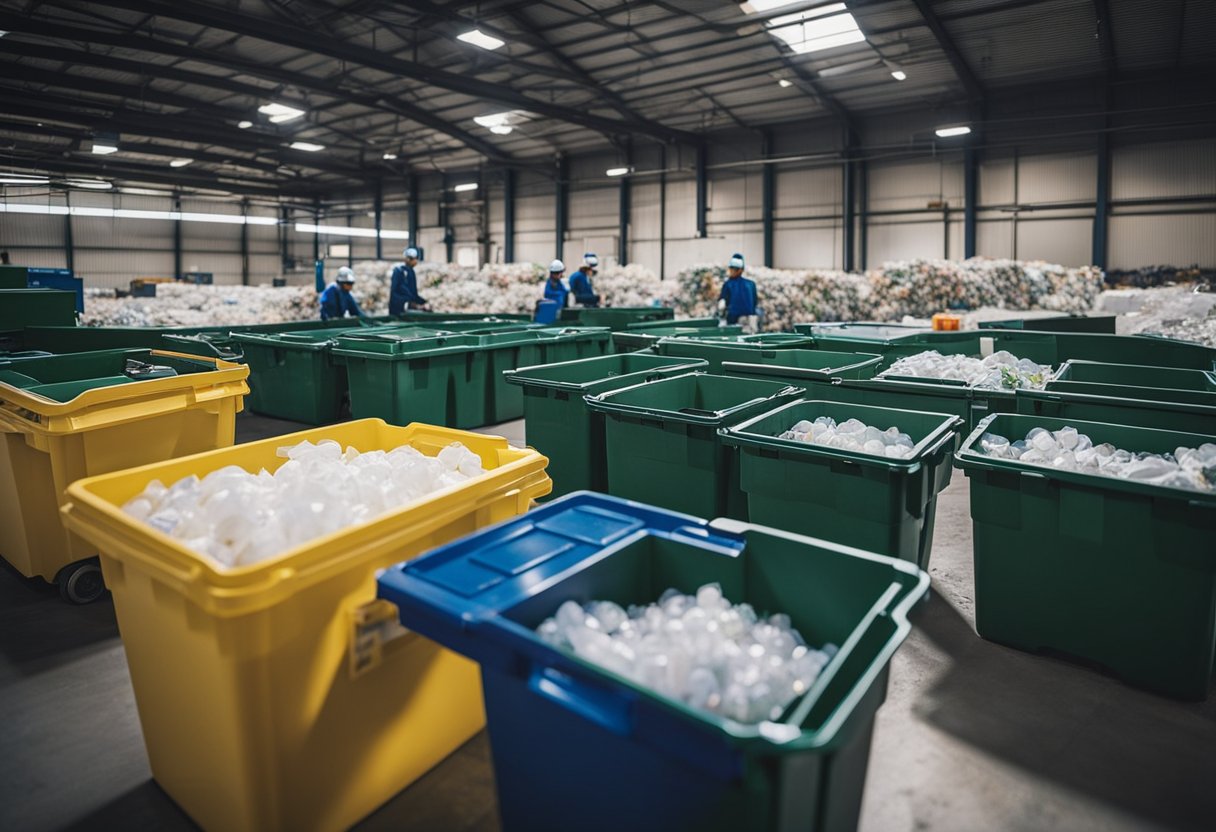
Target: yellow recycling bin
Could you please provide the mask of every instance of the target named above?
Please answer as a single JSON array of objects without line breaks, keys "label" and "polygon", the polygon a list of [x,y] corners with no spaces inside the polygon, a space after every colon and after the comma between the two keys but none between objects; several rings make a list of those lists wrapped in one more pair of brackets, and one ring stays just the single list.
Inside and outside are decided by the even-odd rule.
[{"label": "yellow recycling bin", "polygon": [[[98,598],[105,589],[94,559],[98,550],[64,529],[59,512],[67,486],[74,480],[234,444],[235,414],[242,409],[249,367],[215,359],[154,350],[110,350],[5,362],[0,373],[0,555],[26,577],[38,576],[58,584],[65,599],[81,604]],[[142,380],[122,374],[128,360],[176,374]]]},{"label": "yellow recycling bin", "polygon": [[[505,439],[419,424],[397,427],[369,418],[301,432],[73,483],[65,515],[68,526],[97,545],[113,596],[153,775],[166,792],[203,828],[214,832],[345,830],[412,782],[481,729],[485,721],[477,665],[399,627],[395,606],[376,599],[376,571],[489,525],[519,515],[552,489],[545,458],[534,450],[510,448]],[[253,565],[225,569],[120,509],[154,478],[168,485],[191,474],[202,476],[228,465],[274,471],[283,461],[276,449],[303,441],[330,439],[363,452],[410,445],[431,456],[457,440],[480,456],[487,473]]]}]

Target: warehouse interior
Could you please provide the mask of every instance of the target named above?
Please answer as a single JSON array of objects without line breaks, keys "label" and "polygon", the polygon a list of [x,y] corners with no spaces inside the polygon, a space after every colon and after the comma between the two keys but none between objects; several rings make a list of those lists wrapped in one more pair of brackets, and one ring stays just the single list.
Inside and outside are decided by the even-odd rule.
[{"label": "warehouse interior", "polygon": [[[0,1],[0,709],[0,829],[329,829],[1202,830],[1216,814],[1216,140],[1216,3],[1205,0],[427,0]],[[649,613],[672,616],[668,586],[683,604],[754,622],[752,648],[792,618],[791,656],[822,662],[765,716],[746,716],[760,686],[715,652],[709,688],[644,682],[643,651],[603,609],[640,629]],[[249,475],[221,498],[245,507],[202,534],[182,501],[228,465]],[[747,687],[739,713],[729,711],[730,679]],[[608,572],[635,559],[645,578]],[[573,283],[580,274],[596,284],[588,302]]]}]

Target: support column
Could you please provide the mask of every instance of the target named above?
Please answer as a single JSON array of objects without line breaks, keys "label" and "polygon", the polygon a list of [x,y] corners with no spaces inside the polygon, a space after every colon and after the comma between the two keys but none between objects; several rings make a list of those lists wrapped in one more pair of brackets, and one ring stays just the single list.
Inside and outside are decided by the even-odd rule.
[{"label": "support column", "polygon": [[[763,264],[770,268],[774,268],[774,220],[773,216],[775,205],[775,164],[765,162],[762,166],[762,222],[763,244]],[[763,158],[767,160],[772,154],[772,138],[771,131],[765,131],[762,135],[762,144],[761,153]]]},{"label": "support column", "polygon": [[978,211],[978,153],[973,145],[969,144],[964,151],[964,259],[976,256],[977,215]]},{"label": "support column", "polygon": [[454,254],[454,235],[449,225],[449,211],[448,207],[449,191],[448,178],[446,174],[441,177],[441,187],[438,202],[438,217],[439,225],[443,232],[443,241],[445,249],[445,263],[452,263]]},{"label": "support column", "polygon": [[[619,184],[619,216],[618,251],[617,256],[618,262],[621,266],[628,264],[628,236],[631,219],[631,173],[627,173],[621,180]],[[631,144],[626,144],[625,167],[632,169],[632,151]]]},{"label": "support column", "polygon": [[[181,222],[180,218],[174,221],[174,278],[180,280],[183,274],[182,267],[182,235]],[[181,209],[181,199],[179,194],[175,194],[173,200],[173,210],[180,215]]]},{"label": "support column", "polygon": [[1093,226],[1091,263],[1104,271],[1107,267],[1111,169],[1109,132],[1103,131],[1100,136],[1097,152],[1097,177],[1095,207]]},{"label": "support column", "polygon": [[868,226],[868,162],[863,160],[858,163],[858,182],[859,192],[858,207],[859,211],[858,230],[858,268],[862,271],[867,270]]},{"label": "support column", "polygon": [[696,237],[704,239],[707,235],[707,188],[708,184],[707,163],[707,147],[702,143],[696,150]]},{"label": "support column", "polygon": [[660,213],[659,232],[660,266],[659,275],[661,280],[665,279],[666,229],[666,221],[667,217],[666,210],[667,197],[666,184],[667,146],[663,144],[660,148],[660,168],[659,187]]},{"label": "support column", "polygon": [[418,239],[418,191],[417,178],[414,174],[408,177],[407,208],[407,220],[408,242],[409,246],[417,248],[419,244]]},{"label": "support column", "polygon": [[555,242],[556,248],[555,259],[562,259],[567,226],[568,208],[568,160],[564,154],[559,154],[557,162],[557,175],[555,185]]},{"label": "support column", "polygon": [[842,167],[842,203],[843,215],[842,219],[843,259],[843,271],[853,271],[855,267],[855,232],[856,204],[854,182],[854,162],[851,157],[851,150],[846,150],[846,157]]},{"label": "support column", "polygon": [[277,225],[278,237],[278,243],[281,265],[281,271],[286,272],[288,269],[288,262],[289,258],[288,249],[288,232],[289,214],[286,206],[280,205],[280,211],[279,224]]},{"label": "support column", "polygon": [[375,194],[374,215],[374,224],[376,233],[375,242],[375,256],[376,260],[383,260],[383,254],[381,234],[382,228],[383,200],[383,186],[382,181],[378,180]]},{"label": "support column", "polygon": [[[320,244],[320,237],[319,232],[314,232],[313,245],[313,260],[315,262],[321,259]],[[319,200],[315,200],[313,212],[314,225],[320,226],[320,213]]]},{"label": "support column", "polygon": [[[240,227],[241,277],[242,281],[242,285],[249,285],[250,281],[250,269],[248,235],[248,226],[247,222],[243,222]],[[249,203],[247,199],[243,199],[241,205],[243,217],[248,217],[249,211]]]},{"label": "support column", "polygon": [[74,264],[74,241],[70,209],[70,191],[65,191],[65,205],[69,208],[68,213],[64,213],[64,234],[65,246],[66,268],[75,273]]},{"label": "support column", "polygon": [[516,173],[513,169],[507,169],[504,173],[504,232],[503,253],[504,261],[508,263],[515,261],[515,195]]}]

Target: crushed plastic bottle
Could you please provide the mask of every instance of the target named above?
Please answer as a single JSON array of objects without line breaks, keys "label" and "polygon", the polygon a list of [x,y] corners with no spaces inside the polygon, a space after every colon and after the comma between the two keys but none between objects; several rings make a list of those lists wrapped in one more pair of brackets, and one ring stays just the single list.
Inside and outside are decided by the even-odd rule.
[{"label": "crushed plastic bottle", "polygon": [[911,377],[944,379],[962,381],[972,387],[988,389],[1042,389],[1053,376],[1052,368],[1024,358],[1019,358],[1004,350],[998,351],[982,359],[964,355],[943,355],[934,349],[895,360],[891,367],[879,373],[879,377]]},{"label": "crushed plastic bottle", "polygon": [[909,434],[902,432],[895,426],[883,429],[868,425],[853,417],[838,425],[833,417],[821,416],[812,421],[801,420],[777,437],[781,439],[796,441],[895,459],[907,459],[913,457],[915,444]]}]

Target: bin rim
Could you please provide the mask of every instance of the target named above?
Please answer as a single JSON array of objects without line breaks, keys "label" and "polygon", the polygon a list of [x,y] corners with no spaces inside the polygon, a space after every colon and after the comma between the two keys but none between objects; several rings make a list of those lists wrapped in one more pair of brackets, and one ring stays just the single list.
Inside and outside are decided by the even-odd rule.
[{"label": "bin rim", "polygon": [[[1070,389],[1062,390],[1049,388],[1044,390],[1018,390],[1016,396],[1026,399],[1061,402],[1075,402],[1116,408],[1125,407],[1138,407],[1158,410],[1216,417],[1216,396],[1216,391],[1202,391],[1180,390],[1176,388],[1154,388],[1128,385],[1129,390],[1159,390],[1167,396],[1171,394],[1199,393],[1212,396],[1214,404],[1206,404],[1184,401],[1172,400],[1166,397],[1155,399],[1109,396],[1094,392],[1083,392]],[[1075,385],[1091,384],[1099,388],[1108,388],[1112,386],[1099,383],[1066,381],[1064,383]],[[1212,425],[1216,427],[1215,417]]]},{"label": "bin rim", "polygon": [[[212,365],[211,370],[86,390],[67,402],[61,402],[0,382],[0,431],[56,435],[110,426],[172,411],[186,409],[200,401],[248,395],[249,366],[217,358],[162,350],[134,349],[94,352],[147,352],[150,357],[160,356]],[[71,353],[77,356],[89,353]]]},{"label": "bin rim", "polygon": [[[638,418],[658,419],[699,425],[718,426],[732,415],[765,402],[800,395],[805,392],[805,388],[790,385],[780,386],[780,382],[773,382],[695,371],[661,379],[653,382],[644,382],[595,395],[584,396],[584,400],[589,408],[613,417],[632,416]],[[656,409],[637,405],[618,404],[608,400],[614,397],[650,385],[676,381],[690,377],[702,377],[728,380],[734,382],[753,382],[776,387],[769,396],[758,396],[720,411],[708,412],[704,415]]]},{"label": "bin rim", "polygon": [[[544,470],[549,460],[534,449],[513,448],[505,438],[419,423],[402,427],[389,425],[383,419],[364,419],[305,430],[78,480],[68,487],[61,513],[66,527],[96,543],[101,551],[126,563],[135,562],[161,582],[174,587],[196,605],[217,617],[232,618],[263,611],[338,573],[382,547],[383,537],[415,539],[489,502],[508,490],[534,499],[550,492],[553,485]],[[121,505],[96,494],[94,489],[117,480],[137,479],[147,486],[164,468],[203,463],[207,469],[193,472],[201,478],[251,451],[270,452],[306,439],[315,442],[348,435],[366,427],[393,433],[395,447],[422,439],[463,443],[485,460],[484,454],[494,454],[501,463],[476,479],[435,491],[406,505],[293,547],[258,563],[229,568],[186,546],[184,542],[126,514]],[[419,521],[402,530],[392,531],[404,515],[417,515]],[[464,491],[470,500],[450,500]],[[123,502],[135,497],[143,488],[128,495]]]},{"label": "bin rim", "polygon": [[[580,383],[565,381],[553,381],[526,376],[528,372],[543,368],[607,362],[633,353],[618,353],[574,359],[567,361],[523,367],[511,370],[504,370],[503,375],[507,382],[526,387],[535,387],[579,393],[590,387],[610,379],[623,379],[682,368],[690,370],[707,367],[708,363],[702,359],[662,356],[647,353],[647,356],[665,360],[671,363],[657,364],[653,367],[627,374],[603,377]],[[657,379],[642,378],[641,383]]]},{"label": "bin rim", "polygon": [[1174,437],[1175,447],[1180,447],[1185,442],[1199,444],[1216,443],[1216,436],[1110,423],[1013,413],[995,413],[985,417],[963,441],[954,456],[956,465],[964,470],[975,471],[1000,471],[1034,479],[1052,480],[1067,484],[1187,503],[1190,507],[1216,509],[1216,491],[1204,492],[1139,482],[1121,478],[1063,470],[1007,459],[997,459],[977,451],[975,447],[992,422],[998,419],[1015,419],[1053,430],[1070,425],[1083,433],[1086,426],[1111,427]]},{"label": "bin rim", "polygon": [[[1207,370],[1188,368],[1171,367],[1158,365],[1140,365],[1108,362],[1080,359],[1068,359],[1060,364],[1052,380],[1057,381],[1071,381],[1082,383],[1075,379],[1062,378],[1066,371],[1076,365],[1091,366],[1105,366],[1135,371],[1168,370],[1175,372],[1195,373],[1203,376],[1212,387],[1216,390],[1216,370]],[[1186,389],[1165,387],[1160,389]],[[1147,385],[1128,385],[1132,386],[1149,386]]]},{"label": "bin rim", "polygon": [[[597,563],[646,537],[656,535],[702,547],[722,555],[739,557],[745,548],[748,533],[775,537],[882,564],[906,578],[902,582],[894,577],[808,691],[788,704],[780,720],[747,724],[698,710],[575,655],[572,651],[548,645],[533,631],[503,614],[531,596],[497,606],[479,605],[460,614],[459,627],[463,634],[493,642],[513,652],[511,665],[518,673],[529,664],[584,679],[598,677],[623,690],[613,695],[641,700],[688,725],[708,729],[740,751],[759,749],[768,754],[784,754],[826,749],[845,739],[841,734],[855,710],[912,629],[907,613],[923,599],[930,582],[929,574],[908,561],[785,530],[725,518],[703,519],[621,498],[588,491],[576,491],[533,511],[559,510],[568,502],[598,504],[607,508],[626,507],[669,516],[675,526],[669,529],[640,528],[617,538],[583,560],[572,564],[531,588],[543,591],[577,574],[585,565]],[[868,660],[866,670],[856,678],[816,729],[802,729],[801,723],[870,629],[889,621],[893,631]],[[445,544],[407,563],[424,567],[429,559],[442,557],[448,549],[476,538],[487,537],[513,522],[509,520],[479,530],[462,541]],[[402,572],[403,563],[390,568],[378,581],[406,593],[423,580]],[[427,604],[424,611],[421,596],[412,593],[413,607],[431,623],[452,612]],[[456,594],[449,590],[429,584],[427,602]],[[462,652],[458,644],[449,648]],[[543,513],[535,521],[543,522]]]},{"label": "bin rim", "polygon": [[[849,462],[911,474],[920,469],[927,458],[933,455],[957,436],[966,421],[957,416],[929,411],[920,411],[809,398],[801,398],[735,425],[719,429],[718,433],[724,443],[742,448],[761,448],[801,456],[841,459]],[[888,413],[909,413],[941,417],[941,424],[913,446],[914,455],[906,459],[885,458],[870,454],[791,440],[753,432],[749,428],[757,422],[771,417],[789,409],[808,404],[826,404],[864,411],[880,411]]]},{"label": "bin rim", "polygon": [[803,368],[784,364],[758,364],[741,361],[723,361],[721,366],[724,372],[733,372],[751,375],[775,376],[791,378],[805,378],[809,380],[824,381],[841,378],[840,373],[857,371],[880,364],[884,357],[875,354],[814,350],[800,350],[796,348],[788,350],[773,350],[778,357],[783,353],[813,352],[820,355],[848,356],[863,359],[853,363],[822,369]]}]

